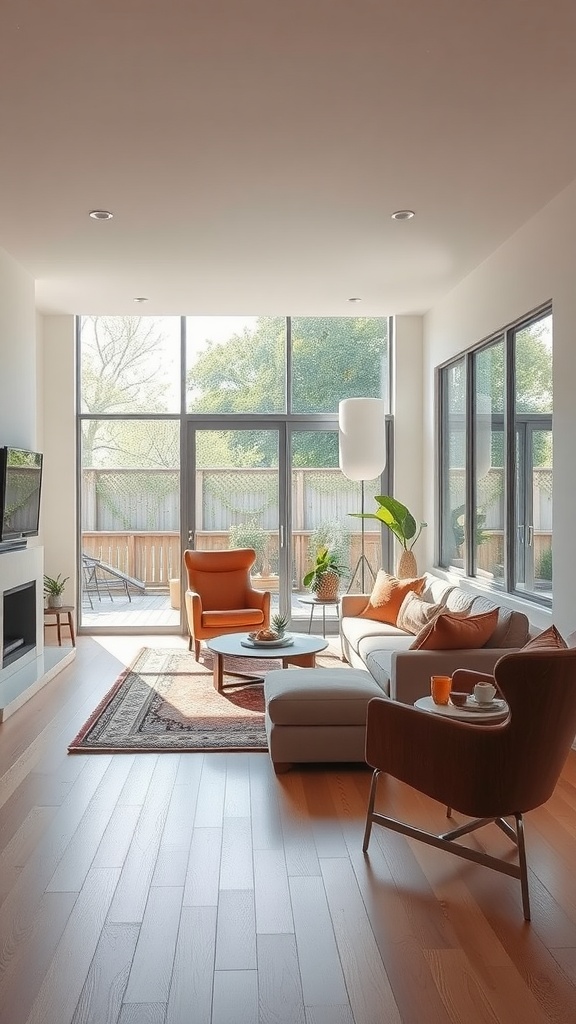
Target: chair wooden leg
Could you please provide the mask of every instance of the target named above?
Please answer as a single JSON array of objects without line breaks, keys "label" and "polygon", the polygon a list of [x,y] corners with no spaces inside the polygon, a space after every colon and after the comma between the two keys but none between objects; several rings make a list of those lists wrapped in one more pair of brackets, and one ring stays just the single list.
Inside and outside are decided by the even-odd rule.
[{"label": "chair wooden leg", "polygon": [[370,790],[369,797],[365,830],[362,851],[366,852],[369,844],[371,832],[375,799],[377,782],[380,772],[377,768],[373,773]]},{"label": "chair wooden leg", "polygon": [[200,660],[200,654],[201,644],[199,640],[195,639],[194,642],[195,658],[197,662]]},{"label": "chair wooden leg", "polygon": [[531,918],[530,902],[528,882],[527,865],[524,834],[523,818],[521,813],[516,813],[515,816],[519,863],[523,911],[525,920],[530,922]]}]

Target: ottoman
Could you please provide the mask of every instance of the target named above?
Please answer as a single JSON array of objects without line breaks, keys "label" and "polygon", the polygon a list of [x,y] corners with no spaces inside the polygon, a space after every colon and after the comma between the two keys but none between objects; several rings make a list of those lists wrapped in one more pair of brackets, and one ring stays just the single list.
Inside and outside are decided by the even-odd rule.
[{"label": "ottoman", "polygon": [[368,671],[348,668],[332,669],[317,668],[313,669],[284,669],[266,673],[264,680],[264,691],[266,706],[266,728],[270,755],[276,772],[286,771],[296,762],[365,762],[365,732],[367,704],[374,697],[385,697],[384,693]]}]

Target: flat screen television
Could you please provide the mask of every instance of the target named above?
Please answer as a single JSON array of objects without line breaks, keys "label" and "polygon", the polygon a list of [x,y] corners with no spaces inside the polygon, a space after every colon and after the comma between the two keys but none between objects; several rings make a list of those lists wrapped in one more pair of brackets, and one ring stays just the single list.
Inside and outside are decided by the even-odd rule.
[{"label": "flat screen television", "polygon": [[40,453],[4,446],[0,451],[0,543],[7,543],[25,539],[38,534],[39,526],[43,457]]}]

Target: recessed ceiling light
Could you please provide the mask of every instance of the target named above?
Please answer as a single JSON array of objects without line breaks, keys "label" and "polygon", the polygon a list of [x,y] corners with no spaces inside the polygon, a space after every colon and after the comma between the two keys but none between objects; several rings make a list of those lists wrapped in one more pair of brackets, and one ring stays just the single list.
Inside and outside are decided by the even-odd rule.
[{"label": "recessed ceiling light", "polygon": [[135,297],[134,300],[134,302],[139,303],[144,303],[149,300],[148,299],[147,297]]},{"label": "recessed ceiling light", "polygon": [[362,298],[358,297],[351,297],[347,300],[352,303],[360,302]]},{"label": "recessed ceiling light", "polygon": [[92,219],[101,220],[109,220],[113,218],[113,214],[109,211],[105,210],[97,210],[99,209],[90,211],[89,215]]},{"label": "recessed ceiling light", "polygon": [[415,215],[414,211],[408,210],[398,210],[391,214],[391,219],[399,221],[403,221],[407,220],[412,219]]}]

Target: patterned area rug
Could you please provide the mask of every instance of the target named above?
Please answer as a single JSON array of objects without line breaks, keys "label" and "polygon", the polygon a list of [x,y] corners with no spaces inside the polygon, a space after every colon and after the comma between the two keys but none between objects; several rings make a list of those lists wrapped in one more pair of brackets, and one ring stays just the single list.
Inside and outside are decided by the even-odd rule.
[{"label": "patterned area rug", "polygon": [[[139,653],[132,666],[124,671],[68,747],[69,752],[159,752],[268,750],[264,722],[264,701],[262,683],[235,685],[233,677],[225,676],[226,691],[219,693],[214,689],[210,651],[203,653],[200,665],[188,651],[146,648]],[[231,659],[226,659],[225,668],[230,672],[237,670],[257,674],[279,668],[280,662],[269,659]],[[334,655],[322,655],[316,659],[320,667],[336,667],[342,663]]]}]

